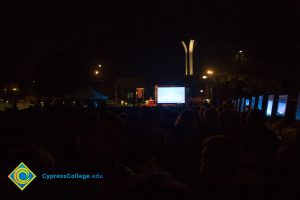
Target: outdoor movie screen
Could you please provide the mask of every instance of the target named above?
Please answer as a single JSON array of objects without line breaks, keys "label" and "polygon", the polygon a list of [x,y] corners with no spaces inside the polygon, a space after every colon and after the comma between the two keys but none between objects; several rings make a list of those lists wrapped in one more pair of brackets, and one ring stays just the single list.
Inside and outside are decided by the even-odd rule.
[{"label": "outdoor movie screen", "polygon": [[157,90],[157,103],[175,103],[179,104],[181,103],[185,103],[185,87],[158,87]]}]

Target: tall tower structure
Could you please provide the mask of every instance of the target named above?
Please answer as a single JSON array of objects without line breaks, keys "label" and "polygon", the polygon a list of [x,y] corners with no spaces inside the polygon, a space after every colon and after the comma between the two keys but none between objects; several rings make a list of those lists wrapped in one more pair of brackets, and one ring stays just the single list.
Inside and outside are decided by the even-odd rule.
[{"label": "tall tower structure", "polygon": [[183,41],[181,42],[184,48],[185,52],[185,75],[188,76],[192,76],[194,72],[193,71],[193,55],[194,49],[196,45],[196,44],[195,40],[190,40],[188,44],[188,45]]}]

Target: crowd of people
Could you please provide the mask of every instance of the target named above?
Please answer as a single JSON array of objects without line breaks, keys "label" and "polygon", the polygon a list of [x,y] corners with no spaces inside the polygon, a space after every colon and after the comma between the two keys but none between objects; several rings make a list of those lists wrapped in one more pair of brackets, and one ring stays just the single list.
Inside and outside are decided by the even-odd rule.
[{"label": "crowd of people", "polygon": [[[49,199],[58,198],[81,199],[113,199],[117,200],[128,199],[217,199],[222,198],[229,199],[290,199],[300,197],[300,193],[297,188],[300,183],[300,147],[299,128],[295,124],[281,123],[281,132],[280,136],[266,125],[266,121],[262,112],[256,109],[241,113],[235,112],[233,106],[229,102],[220,106],[206,105],[195,107],[191,106],[169,107],[109,107],[104,104],[100,105],[98,109],[67,104],[36,106],[21,111],[9,110],[0,113],[0,199]],[[20,162],[24,162],[38,177],[22,192],[6,177]],[[46,181],[41,178],[42,173],[103,173],[103,180],[60,180]]]}]

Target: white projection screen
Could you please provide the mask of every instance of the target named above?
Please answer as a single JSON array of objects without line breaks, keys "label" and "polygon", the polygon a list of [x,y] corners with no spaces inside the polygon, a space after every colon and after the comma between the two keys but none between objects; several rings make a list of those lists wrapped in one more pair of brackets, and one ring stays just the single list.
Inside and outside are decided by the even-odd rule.
[{"label": "white projection screen", "polygon": [[185,103],[185,87],[158,87],[157,90],[157,103],[177,103],[175,104]]}]

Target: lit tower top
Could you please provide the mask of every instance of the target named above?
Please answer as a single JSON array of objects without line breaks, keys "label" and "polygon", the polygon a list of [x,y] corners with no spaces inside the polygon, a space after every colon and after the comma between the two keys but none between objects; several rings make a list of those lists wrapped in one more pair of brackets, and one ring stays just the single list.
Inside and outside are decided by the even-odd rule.
[{"label": "lit tower top", "polygon": [[184,48],[185,52],[185,75],[188,76],[188,75],[192,76],[193,74],[193,55],[194,49],[196,45],[196,44],[195,40],[190,40],[189,45],[188,43],[188,47],[184,41],[181,42]]}]

